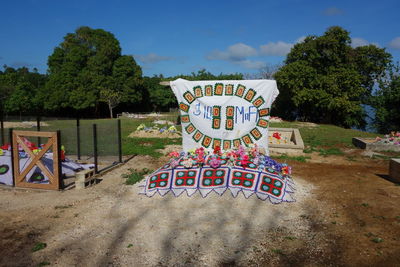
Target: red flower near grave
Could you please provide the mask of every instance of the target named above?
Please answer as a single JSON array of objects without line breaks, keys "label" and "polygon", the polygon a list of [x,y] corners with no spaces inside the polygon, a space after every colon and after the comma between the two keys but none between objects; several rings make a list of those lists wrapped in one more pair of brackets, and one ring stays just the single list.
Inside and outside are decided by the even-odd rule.
[{"label": "red flower near grave", "polygon": [[273,135],[273,137],[279,140],[281,139],[281,134],[277,132],[274,132]]},{"label": "red flower near grave", "polygon": [[220,146],[216,146],[214,149],[214,154],[219,155],[220,155],[221,151],[221,150]]},{"label": "red flower near grave", "polygon": [[178,152],[175,151],[171,152],[167,155],[172,158],[176,158],[180,156],[180,154]]},{"label": "red flower near grave", "polygon": [[244,168],[246,168],[248,164],[250,161],[249,162],[249,157],[248,155],[244,155],[241,160],[241,166]]}]

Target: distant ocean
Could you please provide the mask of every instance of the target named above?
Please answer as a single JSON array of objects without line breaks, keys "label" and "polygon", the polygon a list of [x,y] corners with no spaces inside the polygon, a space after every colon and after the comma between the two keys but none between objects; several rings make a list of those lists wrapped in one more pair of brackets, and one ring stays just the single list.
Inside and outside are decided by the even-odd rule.
[{"label": "distant ocean", "polygon": [[373,121],[375,117],[375,109],[369,105],[362,105],[367,115],[366,118],[367,125],[365,130],[362,129],[354,128],[355,129],[363,131],[376,133],[377,131],[375,127],[373,125]]}]

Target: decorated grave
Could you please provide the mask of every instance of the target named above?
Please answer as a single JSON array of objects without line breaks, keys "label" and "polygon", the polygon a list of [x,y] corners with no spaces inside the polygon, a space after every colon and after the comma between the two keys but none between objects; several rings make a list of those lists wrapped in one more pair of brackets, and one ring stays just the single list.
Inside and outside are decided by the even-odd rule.
[{"label": "decorated grave", "polygon": [[159,121],[154,121],[155,125],[150,127],[151,126],[146,126],[144,123],[139,125],[136,130],[129,135],[129,137],[133,138],[137,137],[141,137],[162,138],[180,138],[181,136],[174,125],[170,125],[171,122],[167,121],[160,121],[167,125],[168,126],[165,126],[161,127],[157,125]]},{"label": "decorated grave", "polygon": [[[11,148],[9,144],[6,144],[0,147],[0,184],[13,186],[12,158],[11,152]],[[62,146],[61,155],[61,171],[64,177],[71,176],[77,172],[82,170],[87,169],[93,168],[94,164],[83,164],[77,163],[65,157],[65,150]],[[26,182],[30,183],[41,184],[49,184],[49,178],[39,167],[35,167],[30,170],[26,176]],[[31,159],[23,149],[20,145],[18,148],[19,152],[19,163],[20,173],[27,166],[31,163]],[[48,169],[50,173],[53,173],[53,154],[50,150],[50,152],[45,153],[41,160],[44,166]],[[36,155],[42,150],[42,146],[38,147],[33,143],[24,138],[25,145]]]},{"label": "decorated grave", "polygon": [[186,191],[187,195],[191,196],[198,191],[205,198],[212,190],[221,196],[228,188],[235,198],[241,191],[247,199],[254,194],[262,200],[268,199],[273,203],[289,202],[293,201],[294,185],[291,176],[291,168],[285,164],[280,164],[269,157],[268,145],[269,141],[268,132],[271,105],[279,93],[275,81],[270,80],[210,81],[190,81],[179,79],[169,83],[178,101],[181,114],[183,147],[181,152],[176,151],[169,154],[171,160],[148,176],[141,185],[141,193],[150,197],[157,193],[163,196],[171,190],[176,197]]},{"label": "decorated grave", "polygon": [[274,153],[278,154],[297,155],[303,155],[304,145],[302,138],[298,129],[290,128],[269,128],[270,132],[269,133],[269,150]]},{"label": "decorated grave", "polygon": [[394,131],[389,134],[387,134],[382,138],[383,137],[369,138],[364,138],[354,137],[352,140],[353,144],[357,147],[368,150],[375,151],[385,151],[400,152],[400,132],[394,132]]}]

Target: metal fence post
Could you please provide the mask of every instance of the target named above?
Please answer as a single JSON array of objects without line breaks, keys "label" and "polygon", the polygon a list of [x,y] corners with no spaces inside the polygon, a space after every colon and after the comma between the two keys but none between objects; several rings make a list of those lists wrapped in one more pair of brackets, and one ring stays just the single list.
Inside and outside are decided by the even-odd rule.
[{"label": "metal fence post", "polygon": [[59,176],[58,178],[59,184],[59,188],[57,189],[61,189],[64,188],[63,178],[62,171],[61,151],[61,131],[59,130],[57,130],[57,148],[56,148],[58,152],[58,172]]},{"label": "metal fence post", "polygon": [[5,138],[4,137],[4,123],[3,114],[1,114],[1,144],[4,145]]},{"label": "metal fence post", "polygon": [[95,170],[95,174],[99,173],[98,172],[98,160],[97,143],[97,128],[96,124],[93,124],[93,142],[94,160]]},{"label": "metal fence post", "polygon": [[118,142],[118,148],[119,162],[122,163],[122,148],[121,131],[121,123],[120,119],[117,120]]},{"label": "metal fence post", "polygon": [[15,187],[15,183],[14,170],[14,165],[13,148],[13,128],[10,128],[9,131],[9,139],[11,158],[11,168],[12,172],[11,170],[12,176],[12,186]]},{"label": "metal fence post", "polygon": [[79,160],[81,159],[80,142],[80,120],[78,116],[76,121],[77,139],[77,159]]},{"label": "metal fence post", "polygon": [[[37,121],[37,131],[40,131],[40,118],[38,115],[36,119]],[[37,139],[37,146],[39,147],[41,142],[41,138],[39,136]]]}]

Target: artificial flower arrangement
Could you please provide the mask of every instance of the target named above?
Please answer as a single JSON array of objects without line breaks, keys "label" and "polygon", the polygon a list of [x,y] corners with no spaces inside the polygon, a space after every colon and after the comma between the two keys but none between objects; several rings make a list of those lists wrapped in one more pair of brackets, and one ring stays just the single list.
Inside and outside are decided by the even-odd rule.
[{"label": "artificial flower arrangement", "polygon": [[239,165],[244,168],[250,167],[254,168],[256,167],[260,171],[269,168],[279,172],[285,175],[291,175],[291,167],[284,163],[282,164],[277,162],[268,156],[261,154],[257,145],[253,145],[247,148],[240,146],[238,148],[222,152],[220,147],[216,146],[213,151],[208,151],[202,147],[186,152],[188,153],[174,151],[168,154],[170,158],[169,164],[171,168],[175,168],[180,165],[188,169],[198,167],[203,167],[207,162],[209,166],[216,169],[224,165],[232,167],[236,165]]},{"label": "artificial flower arrangement", "polygon": [[397,132],[393,131],[389,134],[387,134],[383,137],[385,138],[377,137],[376,136],[375,143],[382,143],[387,144],[400,145],[400,132]]},{"label": "artificial flower arrangement", "polygon": [[269,143],[272,144],[274,143],[279,144],[287,144],[289,141],[287,137],[282,137],[281,133],[277,132],[275,132],[271,135],[273,136],[269,136]]},{"label": "artificial flower arrangement", "polygon": [[150,127],[148,127],[144,124],[140,124],[136,129],[136,131],[145,131],[147,132],[154,131],[152,132],[157,131],[161,133],[165,132],[169,132],[172,133],[177,132],[177,130],[175,126],[166,127],[160,128],[156,126]]}]

